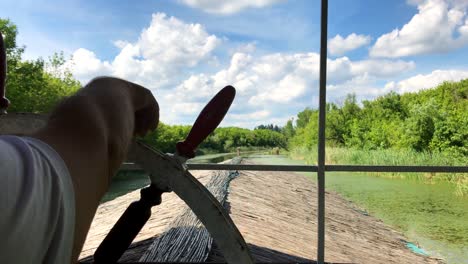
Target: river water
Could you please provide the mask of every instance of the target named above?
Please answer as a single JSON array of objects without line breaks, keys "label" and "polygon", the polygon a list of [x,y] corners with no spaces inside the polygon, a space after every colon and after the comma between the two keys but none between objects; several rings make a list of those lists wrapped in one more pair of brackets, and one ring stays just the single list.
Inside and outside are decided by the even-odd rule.
[{"label": "river water", "polygon": [[[136,170],[134,171],[119,171],[117,175],[113,179],[111,185],[109,189],[106,193],[100,203],[104,202],[109,201],[117,197],[146,186],[150,184],[149,177],[145,173],[141,171]],[[238,155],[235,153],[221,153],[219,154],[212,154],[199,156],[193,159],[189,160],[189,163],[218,163],[228,159],[231,159]],[[255,152],[250,152],[249,156],[250,155]]]},{"label": "river water", "polygon": [[[405,234],[409,241],[417,245],[429,255],[442,258],[449,263],[468,263],[468,197],[459,197],[455,195],[455,188],[452,184],[442,183],[426,184],[418,181],[371,176],[363,173],[326,173],[326,188],[330,191],[335,191],[362,208],[363,213],[367,213],[381,219],[386,223]],[[113,183],[102,201],[107,201],[131,191],[141,188],[149,184],[148,176],[141,172],[135,171],[122,172],[114,178]],[[248,158],[255,162],[263,164],[305,164],[301,161],[293,160],[281,155],[249,155]],[[193,162],[201,163],[208,162],[216,163],[234,157],[236,154],[216,154],[197,157]],[[316,180],[316,173],[302,173],[314,181]]]}]

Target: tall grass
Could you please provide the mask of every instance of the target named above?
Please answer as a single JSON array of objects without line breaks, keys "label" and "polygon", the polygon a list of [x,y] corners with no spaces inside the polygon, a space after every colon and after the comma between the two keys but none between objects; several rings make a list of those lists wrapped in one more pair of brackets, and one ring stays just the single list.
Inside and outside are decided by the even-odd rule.
[{"label": "tall grass", "polygon": [[[439,153],[417,152],[412,150],[400,149],[367,150],[335,147],[326,147],[326,164],[333,164],[360,165],[411,165],[454,166],[466,166],[466,158],[462,157],[454,157],[446,153]],[[461,196],[468,195],[468,173],[370,173],[368,174],[383,177],[400,178],[407,179],[418,180],[430,183],[441,181],[448,182],[456,184],[456,194]],[[303,160],[308,164],[317,164],[317,148],[295,147],[290,150],[289,154],[291,158],[296,159]]]}]

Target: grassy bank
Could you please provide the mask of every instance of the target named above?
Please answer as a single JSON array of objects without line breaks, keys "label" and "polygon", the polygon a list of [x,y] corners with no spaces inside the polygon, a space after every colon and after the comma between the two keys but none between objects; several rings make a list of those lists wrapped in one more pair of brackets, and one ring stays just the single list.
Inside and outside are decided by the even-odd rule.
[{"label": "grassy bank", "polygon": [[[363,150],[346,148],[330,147],[326,147],[326,162],[329,164],[369,165],[421,165],[466,166],[466,159],[453,157],[442,153],[432,153],[418,152],[410,150],[397,149],[371,150]],[[464,196],[468,195],[468,174],[464,173],[369,173],[375,176],[409,179],[423,181],[429,183],[437,181],[446,181],[457,185],[456,194],[460,196]],[[303,147],[297,147],[290,150],[289,155],[292,159],[303,160],[308,164],[317,164],[317,150],[315,147],[311,149]]]}]

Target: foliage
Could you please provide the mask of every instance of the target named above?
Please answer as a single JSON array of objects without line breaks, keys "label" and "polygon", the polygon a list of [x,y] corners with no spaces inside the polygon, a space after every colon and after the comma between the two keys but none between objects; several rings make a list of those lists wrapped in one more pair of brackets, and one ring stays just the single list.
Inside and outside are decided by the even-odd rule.
[{"label": "foliage", "polygon": [[[468,80],[463,80],[459,82],[445,82],[433,89],[423,90],[419,92],[400,95],[392,92],[371,101],[363,101],[361,106],[357,103],[354,95],[349,95],[341,106],[330,102],[327,106],[326,134],[328,146],[346,147],[369,150],[386,149],[390,148],[397,149],[409,149],[418,152],[426,152],[431,153],[446,152],[455,157],[468,156]],[[294,136],[289,138],[289,144],[293,147],[305,146],[310,148],[316,145],[318,111],[308,108],[297,115],[297,119]],[[305,117],[310,118],[305,122]]]},{"label": "foliage", "polygon": [[309,121],[311,116],[317,110],[313,110],[307,107],[307,108],[302,111],[298,113],[297,117],[298,117],[296,121],[296,125],[298,129],[303,128],[306,126]]},{"label": "foliage", "polygon": [[[327,141],[326,161],[330,164],[403,165],[433,165],[466,166],[468,153],[468,80],[463,80],[459,82],[445,82],[434,88],[400,95],[392,92],[373,100],[363,101],[360,106],[356,101],[355,96],[349,95],[341,106],[333,103],[327,105],[326,135]],[[300,121],[296,123],[294,136],[288,138],[291,157],[298,159],[305,159],[308,164],[316,163],[317,153],[318,111],[308,108],[296,115]],[[391,175],[395,177],[412,178],[427,180],[444,180],[457,184],[457,195],[468,195],[468,178],[466,174],[444,173],[396,173]],[[305,117],[310,118],[305,122]]]},{"label": "foliage", "polygon": [[[239,147],[265,148],[280,147],[285,148],[287,140],[285,136],[278,132],[267,129],[259,129],[251,130],[243,128],[233,127],[224,127],[218,128],[198,147],[204,152],[215,153],[233,152]],[[157,129],[147,135],[143,140],[164,152],[175,153],[175,146],[177,142],[183,140],[188,134],[190,130],[191,126],[171,125],[167,125],[163,123],[160,123]]]},{"label": "foliage", "polygon": [[12,112],[48,112],[64,97],[72,94],[80,88],[80,83],[73,78],[69,70],[64,68],[65,59],[63,53],[56,53],[46,62],[41,58],[34,60],[22,60],[21,56],[26,48],[17,46],[16,39],[18,32],[17,28],[10,20],[0,19],[0,31],[5,37],[5,42],[8,67],[7,66],[6,96],[12,102],[8,110]]},{"label": "foliage", "polygon": [[267,124],[269,125],[260,125],[254,128],[255,130],[258,129],[266,129],[278,132],[281,132],[281,128],[277,125],[271,124]]},{"label": "foliage", "polygon": [[175,147],[176,143],[184,139],[188,134],[190,130],[190,126],[176,125],[171,126],[160,122],[157,129],[151,132],[145,136],[143,140],[147,143],[160,150],[166,153],[175,153]]},{"label": "foliage", "polygon": [[[336,147],[328,146],[326,149],[326,164],[344,164],[367,165],[416,165],[423,166],[427,165],[440,166],[466,166],[466,157],[453,157],[450,153],[446,152],[428,153],[430,152],[420,152],[410,149],[386,149],[370,150],[341,147]],[[465,173],[376,173],[367,173],[376,176],[408,179],[425,181],[431,183],[439,181],[444,181],[452,183],[456,185],[456,194],[462,196],[468,195],[468,175]],[[318,155],[317,146],[311,148],[303,147],[296,147],[290,150],[289,154],[293,159],[304,160],[306,164],[317,164]]]},{"label": "foliage", "polygon": [[9,19],[1,19],[0,17],[0,31],[2,34],[4,38],[5,47],[6,51],[7,59],[11,59],[13,61],[18,61],[21,59],[21,55],[24,51],[24,47],[21,47],[17,46],[16,39],[18,32],[16,25],[12,23]]},{"label": "foliage", "polygon": [[[318,110],[312,110],[307,108],[298,114],[298,117],[301,116],[302,121],[298,123],[294,132],[294,136],[289,139],[289,148],[293,148],[299,146],[304,146],[310,148],[317,144],[318,134]],[[304,122],[304,117],[308,118],[307,122]],[[299,124],[303,124],[300,127]]]},{"label": "foliage", "polygon": [[281,131],[283,134],[287,139],[292,138],[295,134],[295,130],[293,124],[293,119],[289,119],[286,124],[281,130]]}]

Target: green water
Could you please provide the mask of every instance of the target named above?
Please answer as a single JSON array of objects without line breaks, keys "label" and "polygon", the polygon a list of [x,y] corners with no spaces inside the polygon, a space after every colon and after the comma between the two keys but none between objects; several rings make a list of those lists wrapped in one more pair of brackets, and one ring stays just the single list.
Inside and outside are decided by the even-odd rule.
[{"label": "green water", "polygon": [[144,187],[150,184],[149,176],[142,171],[134,170],[136,171],[119,171],[117,175],[113,177],[112,182],[108,190],[101,201],[101,203],[109,201],[130,192]]},{"label": "green water", "polygon": [[189,160],[188,161],[187,163],[218,163],[226,160],[231,159],[237,156],[237,154],[235,153],[221,153],[217,154],[214,154],[202,155]]},{"label": "green water", "polygon": [[[218,153],[216,154],[210,154],[198,156],[194,158],[187,161],[187,163],[219,163],[226,160],[231,159],[237,156],[237,153]],[[245,158],[254,155],[266,154],[269,151],[258,151],[257,150],[253,151],[241,152],[241,157]]]},{"label": "green water", "polygon": [[[355,203],[369,213],[405,234],[409,241],[419,244],[429,255],[442,258],[449,263],[468,263],[468,197],[459,197],[454,195],[455,189],[453,185],[446,183],[427,184],[417,181],[370,176],[363,173],[326,173],[326,188],[336,192]],[[301,161],[292,160],[284,156],[263,155],[249,157],[255,162],[265,164],[305,164]],[[316,173],[303,173],[315,181]]]},{"label": "green water", "polygon": [[[111,185],[101,201],[101,203],[109,201],[114,199],[125,194],[135,190],[140,189],[150,184],[149,176],[142,171],[135,170],[133,171],[119,171],[117,175],[113,177]],[[217,154],[212,154],[199,156],[192,159],[187,163],[218,163],[235,157],[238,153],[221,153]],[[259,151],[253,151],[242,154],[245,157],[254,153],[259,153]]]}]

